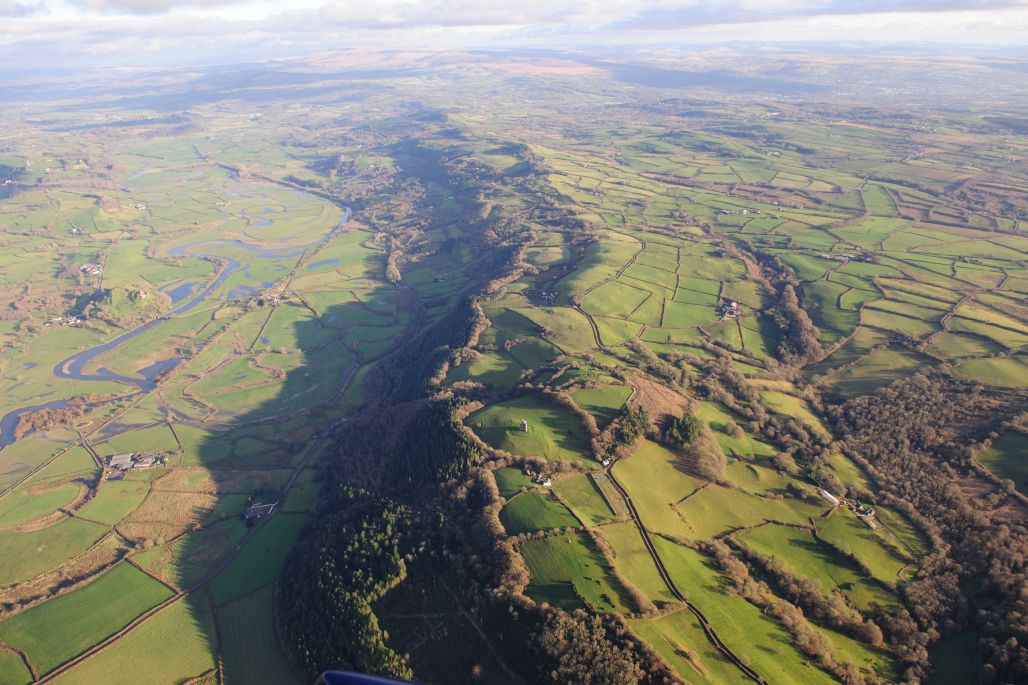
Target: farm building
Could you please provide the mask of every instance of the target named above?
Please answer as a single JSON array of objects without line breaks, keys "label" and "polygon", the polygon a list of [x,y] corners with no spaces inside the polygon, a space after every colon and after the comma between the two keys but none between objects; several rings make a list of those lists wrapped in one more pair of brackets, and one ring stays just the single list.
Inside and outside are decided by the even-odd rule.
[{"label": "farm building", "polygon": [[717,309],[718,315],[723,319],[729,319],[738,318],[741,312],[740,311],[739,303],[732,299],[728,299],[720,303]]},{"label": "farm building", "polygon": [[131,469],[143,469],[161,466],[164,464],[164,458],[158,453],[130,453],[115,454],[108,458],[108,466],[113,469],[124,471]]},{"label": "farm building", "polygon": [[135,453],[121,453],[119,454],[115,454],[108,458],[108,466],[115,469],[123,470],[127,470],[133,467]]}]

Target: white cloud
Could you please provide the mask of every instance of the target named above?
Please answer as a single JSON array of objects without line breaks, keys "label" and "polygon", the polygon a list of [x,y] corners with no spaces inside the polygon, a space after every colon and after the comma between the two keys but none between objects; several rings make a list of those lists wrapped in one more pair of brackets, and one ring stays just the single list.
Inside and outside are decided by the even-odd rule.
[{"label": "white cloud", "polygon": [[723,40],[785,40],[950,41],[972,43],[1022,43],[1028,21],[1028,0],[330,0],[290,0],[287,4],[273,0],[46,0],[30,6],[26,0],[0,0],[0,16],[13,17],[0,23],[0,46],[9,46],[0,56],[18,54],[17,45],[25,48],[21,55],[45,54],[54,65],[69,61],[69,55],[104,54],[123,63],[164,53],[182,60],[220,52],[230,61],[235,53],[259,54],[263,45],[270,55],[290,49],[300,51],[362,43],[408,47],[548,45],[592,43],[674,43]]}]

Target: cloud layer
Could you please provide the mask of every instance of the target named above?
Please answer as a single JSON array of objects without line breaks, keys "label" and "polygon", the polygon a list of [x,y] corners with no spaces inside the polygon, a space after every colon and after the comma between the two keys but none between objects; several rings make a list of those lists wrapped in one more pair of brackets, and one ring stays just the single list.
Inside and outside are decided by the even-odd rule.
[{"label": "cloud layer", "polygon": [[588,44],[677,45],[721,41],[814,41],[855,40],[897,42],[933,41],[1020,44],[1028,33],[1028,0],[291,0],[287,3],[274,0],[0,0],[0,58],[18,56],[20,62],[36,62],[58,67],[74,58],[130,64],[169,58],[201,60],[216,53],[256,55],[263,51],[269,55],[362,44],[403,47],[508,46],[522,45],[556,47]]}]

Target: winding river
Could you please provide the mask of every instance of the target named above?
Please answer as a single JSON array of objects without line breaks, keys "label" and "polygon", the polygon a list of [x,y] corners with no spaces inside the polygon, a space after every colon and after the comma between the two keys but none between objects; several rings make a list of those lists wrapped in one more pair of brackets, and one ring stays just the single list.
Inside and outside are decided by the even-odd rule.
[{"label": "winding river", "polygon": [[[173,296],[173,302],[187,300],[169,312],[128,331],[109,341],[75,353],[55,365],[52,370],[55,377],[80,381],[112,381],[135,387],[136,392],[128,396],[119,396],[118,401],[153,390],[156,376],[182,363],[184,358],[166,359],[139,370],[132,376],[121,374],[106,368],[101,368],[87,372],[86,367],[95,359],[177,316],[187,312],[209,299],[230,276],[244,267],[236,260],[218,253],[218,247],[241,249],[260,259],[279,259],[299,256],[305,251],[328,241],[340,233],[350,219],[352,209],[344,207],[342,217],[338,225],[326,235],[309,243],[272,248],[233,239],[216,239],[189,243],[172,248],[169,253],[174,256],[189,256],[213,259],[221,263],[222,267],[216,278],[194,296],[190,296],[190,290],[178,290],[184,286],[175,287],[177,299]],[[57,409],[69,406],[69,400],[55,400],[50,402],[24,407],[11,411],[0,417],[0,448],[14,441],[15,426],[22,415],[44,409]]]}]

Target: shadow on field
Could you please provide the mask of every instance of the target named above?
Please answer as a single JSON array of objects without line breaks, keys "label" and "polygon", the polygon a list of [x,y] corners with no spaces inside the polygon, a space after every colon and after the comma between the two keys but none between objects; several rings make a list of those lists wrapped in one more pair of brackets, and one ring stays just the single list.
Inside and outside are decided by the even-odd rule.
[{"label": "shadow on field", "polygon": [[[216,427],[197,421],[178,421],[182,434],[193,428],[200,437],[194,445],[184,448],[183,465],[201,467],[186,470],[197,490],[214,493],[205,518],[192,531],[164,546],[173,584],[190,590],[189,613],[175,630],[180,650],[219,653],[226,683],[301,683],[282,653],[274,621],[274,587],[288,553],[312,515],[317,495],[315,463],[330,441],[325,435],[364,400],[357,377],[358,367],[386,353],[391,343],[381,340],[405,338],[396,334],[397,314],[382,316],[383,303],[406,300],[401,291],[383,287],[371,294],[375,310],[354,302],[327,307],[321,317],[297,315],[310,312],[306,305],[295,301],[267,308],[269,317],[246,352],[253,367],[278,381],[217,387],[198,399],[219,408],[216,420],[236,408],[236,414]],[[289,323],[276,328],[276,319]]]}]

